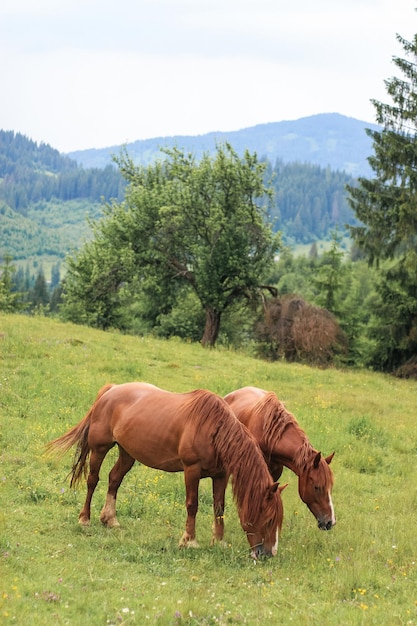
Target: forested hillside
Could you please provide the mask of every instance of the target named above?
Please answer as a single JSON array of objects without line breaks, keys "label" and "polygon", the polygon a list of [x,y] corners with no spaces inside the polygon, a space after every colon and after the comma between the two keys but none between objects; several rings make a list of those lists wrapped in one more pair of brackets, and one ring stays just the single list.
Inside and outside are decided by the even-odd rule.
[{"label": "forested hillside", "polygon": [[89,233],[87,218],[94,218],[100,216],[102,201],[113,197],[119,199],[123,196],[124,182],[116,169],[110,165],[103,169],[85,169],[74,161],[46,144],[38,144],[18,133],[0,130],[0,255],[8,254],[15,259],[25,259],[29,257],[49,255],[64,257],[68,250],[79,245],[81,240]]},{"label": "forested hillside", "polygon": [[[16,260],[50,255],[61,259],[89,235],[90,230],[87,218],[95,219],[101,215],[103,202],[113,198],[120,200],[124,193],[125,183],[115,165],[107,165],[103,168],[85,168],[45,143],[39,145],[22,135],[11,131],[0,131],[0,255],[9,255]],[[268,166],[268,176],[272,176],[275,198],[271,212],[275,230],[281,230],[288,244],[305,243],[328,237],[331,230],[337,227],[342,233],[346,224],[354,223],[353,213],[346,203],[345,184],[354,184],[354,179],[344,172],[305,163],[288,163],[278,160]]]},{"label": "forested hillside", "polygon": [[13,210],[24,215],[30,205],[41,201],[48,202],[53,199],[64,201],[78,199],[84,199],[90,202],[100,202],[102,198],[121,197],[123,187],[120,176],[110,164],[102,170],[97,168],[85,170],[73,160],[61,154],[50,146],[46,144],[38,144],[18,133],[0,130],[0,199]]},{"label": "forested hillside", "polygon": [[346,184],[354,184],[354,179],[343,171],[332,171],[313,164],[288,163],[277,162],[273,169],[275,197],[274,207],[275,229],[283,232],[285,242],[289,245],[300,243],[309,243],[319,239],[327,239],[331,231],[337,228],[342,234],[345,230],[345,224],[356,224],[355,216],[347,202],[345,188]]}]

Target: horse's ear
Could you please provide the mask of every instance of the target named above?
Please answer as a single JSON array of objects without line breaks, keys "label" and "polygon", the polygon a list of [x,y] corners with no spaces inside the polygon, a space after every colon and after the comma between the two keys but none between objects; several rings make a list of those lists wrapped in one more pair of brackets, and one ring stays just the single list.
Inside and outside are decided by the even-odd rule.
[{"label": "horse's ear", "polygon": [[277,491],[278,490],[280,494],[288,485],[288,483],[284,484],[285,485],[280,486],[278,482],[274,482],[270,488],[270,493],[271,495]]},{"label": "horse's ear", "polygon": [[335,452],[333,452],[333,453],[326,457],[325,460],[327,464],[330,464],[334,456]]},{"label": "horse's ear", "polygon": [[318,452],[315,457],[313,464],[314,469],[317,469],[320,463],[321,457],[321,452]]}]

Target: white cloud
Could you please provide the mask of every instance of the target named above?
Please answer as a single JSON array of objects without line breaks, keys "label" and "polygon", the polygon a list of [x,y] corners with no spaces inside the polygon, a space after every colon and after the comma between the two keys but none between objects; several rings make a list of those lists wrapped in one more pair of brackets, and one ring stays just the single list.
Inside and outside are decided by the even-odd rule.
[{"label": "white cloud", "polygon": [[179,134],[197,134],[217,130],[230,130],[267,122],[300,117],[322,112],[335,111],[367,121],[374,121],[374,111],[369,99],[386,99],[384,80],[395,72],[390,58],[403,52],[396,40],[396,32],[410,39],[414,33],[415,12],[409,0],[354,0],[346,4],[329,0],[297,0],[122,0],[118,2],[91,0],[3,0],[0,6],[0,79],[5,96],[0,102],[0,127],[24,133],[37,141],[44,141],[63,151],[119,144],[141,138]]}]

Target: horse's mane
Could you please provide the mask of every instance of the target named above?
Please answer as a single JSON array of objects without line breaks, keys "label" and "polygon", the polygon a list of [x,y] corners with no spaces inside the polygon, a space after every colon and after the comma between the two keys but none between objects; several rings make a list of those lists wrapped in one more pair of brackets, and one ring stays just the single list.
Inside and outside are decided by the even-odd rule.
[{"label": "horse's mane", "polygon": [[273,392],[269,392],[258,401],[253,410],[253,413],[263,420],[263,434],[265,442],[265,446],[268,450],[273,448],[273,442],[281,439],[285,431],[290,425],[294,427],[300,441],[300,445],[293,459],[295,466],[302,470],[311,456],[313,449],[307,436],[303,430],[299,425],[294,415],[287,410],[284,405]]},{"label": "horse's mane", "polygon": [[247,524],[255,524],[259,522],[261,516],[265,519],[271,519],[277,527],[279,525],[279,498],[272,498],[268,500],[268,511],[266,507],[266,496],[268,488],[272,486],[272,480],[258,443],[245,426],[241,424],[225,401],[217,395],[205,390],[196,390],[190,394],[193,414],[211,432],[213,445],[219,462],[232,477],[232,487],[233,495],[239,510]]}]

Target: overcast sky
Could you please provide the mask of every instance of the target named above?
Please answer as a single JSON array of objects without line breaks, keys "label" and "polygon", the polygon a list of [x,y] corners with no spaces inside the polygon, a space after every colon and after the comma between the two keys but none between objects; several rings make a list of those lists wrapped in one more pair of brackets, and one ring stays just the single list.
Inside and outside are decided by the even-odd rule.
[{"label": "overcast sky", "polygon": [[35,0],[0,0],[0,128],[22,133],[35,141],[48,143],[62,152],[119,145],[139,139],[177,135],[195,135],[213,131],[232,131],[262,123],[294,119],[319,113],[336,112],[368,122],[376,122],[371,99],[389,102],[384,81],[396,73],[391,57],[404,57],[403,49],[396,40],[396,33],[410,40],[417,31],[416,0]]}]

